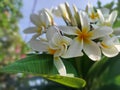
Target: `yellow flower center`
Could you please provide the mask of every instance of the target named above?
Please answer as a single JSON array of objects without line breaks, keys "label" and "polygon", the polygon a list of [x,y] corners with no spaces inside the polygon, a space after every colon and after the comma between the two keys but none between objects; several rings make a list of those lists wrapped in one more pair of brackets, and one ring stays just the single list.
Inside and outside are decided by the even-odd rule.
[{"label": "yellow flower center", "polygon": [[41,35],[42,27],[39,27],[37,31],[37,33],[40,33]]},{"label": "yellow flower center", "polygon": [[93,12],[92,12],[90,16],[91,19],[95,19],[99,17],[99,15],[97,13]]},{"label": "yellow flower center", "polygon": [[85,28],[81,31],[77,31],[78,37],[77,38],[80,42],[82,39],[84,43],[89,43],[90,42],[90,38],[94,35],[93,34],[91,31],[87,31],[87,29]]},{"label": "yellow flower center", "polygon": [[46,24],[44,22],[40,24],[42,25],[40,26],[44,26],[42,27],[47,28]]},{"label": "yellow flower center", "polygon": [[55,55],[56,50],[54,49],[48,48],[48,53],[53,55],[54,53]]}]

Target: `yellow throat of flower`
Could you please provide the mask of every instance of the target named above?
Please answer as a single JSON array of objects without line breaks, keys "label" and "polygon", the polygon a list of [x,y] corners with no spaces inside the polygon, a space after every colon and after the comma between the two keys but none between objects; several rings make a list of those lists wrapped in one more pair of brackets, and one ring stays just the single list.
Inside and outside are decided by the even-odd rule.
[{"label": "yellow throat of flower", "polygon": [[99,17],[99,15],[97,13],[93,12],[92,12],[90,16],[91,19],[95,19]]},{"label": "yellow throat of flower", "polygon": [[90,38],[91,38],[93,34],[92,31],[87,31],[87,29],[85,27],[82,31],[78,31],[77,33],[78,35],[77,39],[80,41],[83,41],[85,43],[89,43],[90,42]]},{"label": "yellow throat of flower", "polygon": [[56,50],[54,49],[48,48],[48,53],[53,55],[54,53],[55,55]]}]

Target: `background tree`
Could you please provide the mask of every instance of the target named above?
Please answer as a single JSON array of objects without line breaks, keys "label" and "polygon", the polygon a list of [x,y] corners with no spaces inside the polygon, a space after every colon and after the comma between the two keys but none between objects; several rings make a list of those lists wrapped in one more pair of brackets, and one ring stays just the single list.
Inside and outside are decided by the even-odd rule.
[{"label": "background tree", "polygon": [[20,9],[22,5],[22,1],[20,0],[0,0],[0,23],[1,21],[0,28],[0,48],[1,52],[0,53],[0,59],[1,63],[4,63],[5,64],[12,61],[12,60],[16,60],[15,59],[20,57],[18,56],[23,56],[23,54],[22,54],[25,50],[26,46],[22,39],[21,38],[20,34],[19,33],[19,28],[18,23],[20,19],[21,17],[22,19],[22,13],[21,15]]},{"label": "background tree", "polygon": [[[27,49],[26,45],[22,39],[19,33],[19,28],[18,23],[21,18],[22,18],[22,14],[21,14],[20,10],[22,6],[22,0],[0,0],[0,68],[5,65],[19,58],[25,57],[25,52]],[[11,84],[13,87],[14,80],[16,76],[12,76],[8,74],[0,73],[0,90],[11,90],[9,87]],[[6,85],[7,89],[5,89],[4,85],[5,87]],[[11,89],[13,90],[15,89]]]}]

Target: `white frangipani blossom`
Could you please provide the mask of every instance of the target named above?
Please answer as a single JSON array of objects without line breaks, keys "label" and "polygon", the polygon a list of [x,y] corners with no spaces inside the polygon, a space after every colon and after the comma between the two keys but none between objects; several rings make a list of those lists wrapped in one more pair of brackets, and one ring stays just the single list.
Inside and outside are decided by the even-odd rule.
[{"label": "white frangipani blossom", "polygon": [[66,76],[67,72],[66,73],[66,69],[60,57],[61,57],[66,53],[67,47],[70,43],[71,41],[71,39],[67,37],[61,35],[60,31],[55,27],[53,26],[54,27],[50,27],[47,31],[46,35],[47,39],[45,40],[42,39],[38,40],[37,41],[36,37],[33,37],[29,42],[30,47],[34,50],[37,51],[41,52],[45,52],[49,54],[52,54],[54,57],[54,65],[55,65],[57,69],[60,74],[61,75]]},{"label": "white frangipani blossom", "polygon": [[99,17],[98,13],[97,13],[92,5],[93,4],[88,3],[87,7],[85,8],[87,8],[87,12],[90,20],[90,22],[94,22],[98,21]]},{"label": "white frangipani blossom", "polygon": [[42,9],[39,13],[39,15],[35,14],[31,14],[30,18],[32,23],[36,26],[33,27],[30,27],[24,30],[24,33],[27,34],[35,34],[33,33],[40,35],[44,32],[46,32],[46,28],[52,25],[53,25],[53,19],[51,15],[49,13],[47,9]]},{"label": "white frangipani blossom", "polygon": [[82,53],[82,50],[86,53],[89,58],[95,61],[98,60],[102,59],[101,58],[101,52],[99,47],[96,42],[92,41],[101,37],[103,37],[112,33],[113,32],[111,28],[110,27],[106,27],[106,26],[98,28],[94,30],[90,30],[90,24],[86,13],[84,12],[80,12],[81,28],[82,26],[81,30],[79,29],[70,29],[68,30],[63,27],[61,27],[63,32],[66,34],[73,35],[75,35],[76,36],[72,42],[65,56],[63,57],[73,57],[80,56],[82,55],[81,51]]},{"label": "white frangipani blossom", "polygon": [[[102,42],[100,44],[101,49],[103,54],[108,57],[113,57],[117,55],[118,55],[119,51],[116,46],[115,41],[116,38],[114,37],[111,38],[110,36],[105,36],[107,37],[104,37]],[[117,43],[117,45],[118,45],[118,44]],[[120,47],[120,44],[119,45]]]},{"label": "white frangipani blossom", "polygon": [[97,9],[97,12],[99,16],[100,20],[99,20],[101,25],[106,26],[111,26],[112,28],[112,26],[115,21],[117,17],[117,11],[112,11],[109,16],[109,10],[105,8],[101,9]]},{"label": "white frangipani blossom", "polygon": [[70,9],[69,5],[66,1],[65,4],[60,4],[59,6],[52,9],[52,13],[58,17],[62,17],[66,24],[75,26],[77,24],[75,19],[74,16],[73,14],[72,16],[72,13]]}]

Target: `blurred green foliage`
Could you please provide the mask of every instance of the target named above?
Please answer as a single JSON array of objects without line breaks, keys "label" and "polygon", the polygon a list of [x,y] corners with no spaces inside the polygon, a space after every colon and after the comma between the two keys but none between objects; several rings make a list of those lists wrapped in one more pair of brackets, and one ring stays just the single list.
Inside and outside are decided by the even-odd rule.
[{"label": "blurred green foliage", "polygon": [[[22,39],[19,33],[19,28],[18,23],[19,21],[22,17],[22,12],[21,14],[20,10],[22,6],[22,0],[0,0],[0,68],[6,65],[7,64],[12,62],[19,58],[25,57],[25,52],[27,49],[26,45]],[[4,90],[2,87],[2,85],[5,86],[6,84],[5,90],[11,90],[7,85],[11,85],[10,84],[16,77],[17,76],[15,76],[11,78],[10,79],[11,75],[3,73],[0,73],[0,90]],[[10,80],[11,81],[9,84],[8,81],[6,80]]]},{"label": "blurred green foliage", "polygon": [[1,49],[0,56],[0,61],[3,61],[1,62],[0,63],[1,65],[4,64],[11,62],[11,61],[21,57],[18,56],[25,56],[23,55],[22,54],[23,52],[24,54],[26,46],[22,39],[21,38],[20,34],[19,33],[19,28],[18,23],[21,18],[22,18],[22,13],[21,15],[20,9],[22,6],[22,1],[20,0],[0,0],[0,51]]}]

